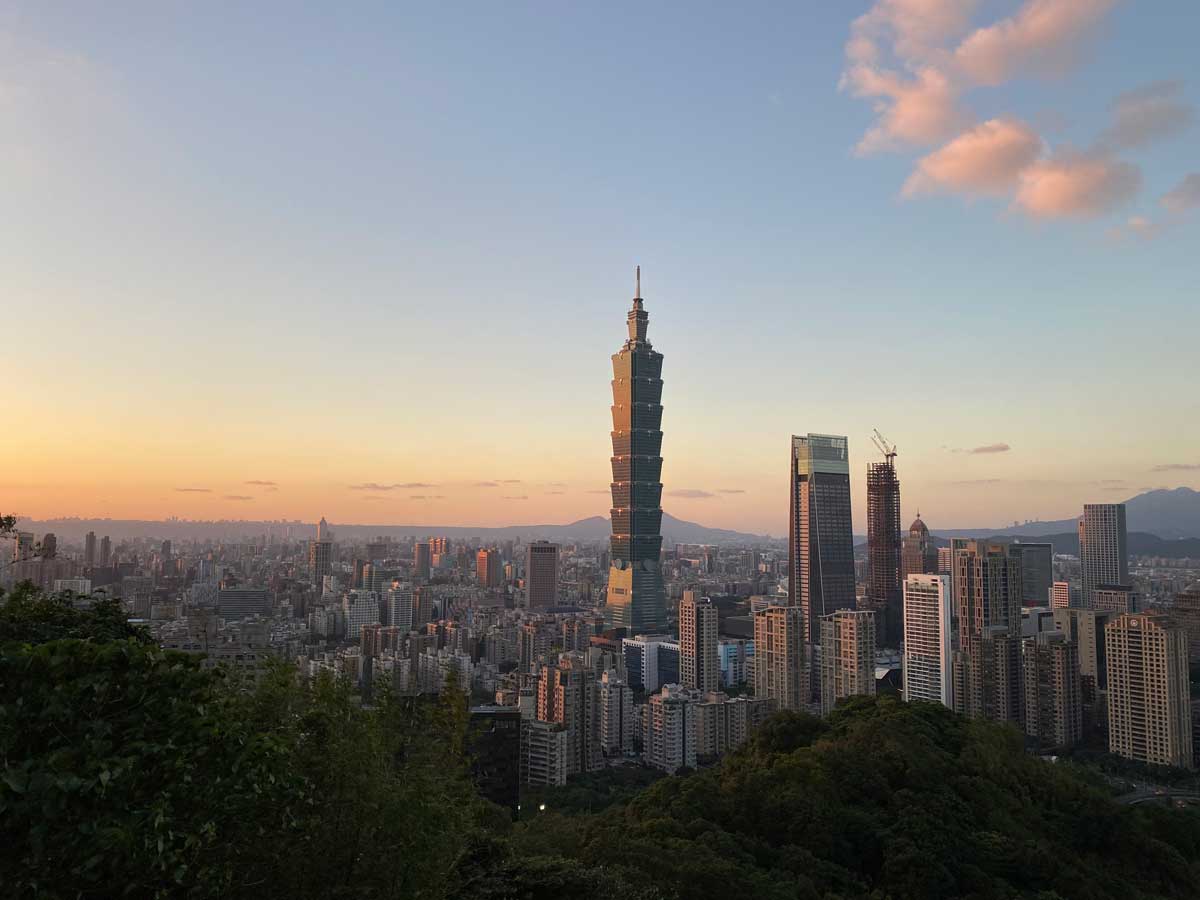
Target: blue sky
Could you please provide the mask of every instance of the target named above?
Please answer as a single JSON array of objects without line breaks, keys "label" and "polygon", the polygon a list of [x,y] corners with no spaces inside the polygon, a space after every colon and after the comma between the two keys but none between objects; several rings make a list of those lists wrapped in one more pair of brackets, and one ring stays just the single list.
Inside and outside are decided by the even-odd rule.
[{"label": "blue sky", "polygon": [[[14,418],[29,440],[0,450],[0,484],[29,514],[325,515],[345,521],[501,522],[569,519],[605,510],[609,357],[620,345],[634,264],[641,263],[652,339],[666,355],[665,486],[714,496],[668,500],[668,510],[686,519],[780,533],[785,523],[787,435],[811,431],[849,434],[856,473],[873,457],[872,426],[899,444],[906,517],[919,506],[934,527],[1067,516],[1086,500],[1122,499],[1148,486],[1200,485],[1200,469],[1152,470],[1200,463],[1195,351],[1198,215],[1182,216],[1148,240],[1126,226],[1133,216],[1162,221],[1159,198],[1200,167],[1200,130],[1192,127],[1122,154],[1142,175],[1136,195],[1092,218],[1030,217],[1009,198],[938,192],[901,197],[916,162],[939,144],[859,157],[853,149],[876,119],[870,102],[839,89],[853,20],[871,4],[593,6],[352,4],[352,10],[299,11],[291,5],[37,3],[0,5],[0,109],[9,138],[0,149],[0,265],[10,287]],[[1177,102],[1197,103],[1200,5],[1126,1],[1095,17],[1065,70],[972,89],[966,99],[977,121],[1012,117],[1029,124],[1048,148],[1087,147],[1106,126],[1115,97],[1148,84],[1178,80]],[[971,14],[971,29],[1020,14],[1020,2],[984,2]],[[441,494],[381,492],[372,504],[356,483],[428,483]],[[520,479],[523,501],[468,489],[474,481]],[[239,502],[244,480],[278,480],[280,489]],[[958,452],[999,442],[1012,448],[996,455]]]}]

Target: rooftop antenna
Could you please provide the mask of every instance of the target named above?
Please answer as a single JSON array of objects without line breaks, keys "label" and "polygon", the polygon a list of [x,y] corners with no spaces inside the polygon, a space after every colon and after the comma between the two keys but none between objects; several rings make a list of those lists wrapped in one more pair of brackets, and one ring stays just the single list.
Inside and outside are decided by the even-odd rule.
[{"label": "rooftop antenna", "polygon": [[640,299],[640,264],[636,268],[636,278],[635,299]]}]

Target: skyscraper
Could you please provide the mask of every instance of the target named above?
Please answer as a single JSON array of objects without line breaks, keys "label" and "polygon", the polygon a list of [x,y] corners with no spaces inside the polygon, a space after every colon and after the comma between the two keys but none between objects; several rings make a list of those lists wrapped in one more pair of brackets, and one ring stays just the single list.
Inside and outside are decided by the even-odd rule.
[{"label": "skyscraper", "polygon": [[1124,614],[1114,618],[1104,627],[1108,678],[1109,752],[1128,758],[1154,764],[1193,769],[1192,741],[1186,631],[1163,616]]},{"label": "skyscraper", "polygon": [[416,542],[414,545],[414,568],[413,573],[415,578],[422,579],[428,579],[430,576],[431,558],[431,547],[430,543],[424,542]]},{"label": "skyscraper", "polygon": [[874,695],[876,691],[874,671],[875,663],[876,632],[874,611],[869,610],[841,610],[821,617],[821,700],[822,712],[827,714],[833,710],[839,700],[855,695]]},{"label": "skyscraper", "polygon": [[1020,682],[1021,577],[1020,556],[1010,545],[971,540],[959,542],[955,540],[953,589],[959,629],[959,651],[955,656],[955,674],[952,692],[956,711],[978,717],[1019,722],[1021,705]]},{"label": "skyscraper", "polygon": [[1127,548],[1126,509],[1124,504],[1086,504],[1078,525],[1082,588],[1080,600],[1085,608],[1094,608],[1094,594],[1101,586],[1129,586]]},{"label": "skyscraper", "polygon": [[111,541],[110,537],[106,535],[101,539],[99,547],[99,567],[106,567],[110,564],[112,560]]},{"label": "skyscraper", "polygon": [[802,609],[797,606],[775,606],[758,610],[754,615],[755,662],[754,669],[755,697],[773,700],[776,709],[806,709],[810,702],[809,667],[805,656],[806,630]]},{"label": "skyscraper", "polygon": [[624,627],[630,635],[661,630],[666,626],[665,597],[661,567],[661,482],[662,354],[654,351],[647,338],[648,316],[640,296],[640,267],[633,305],[627,316],[628,339],[613,359],[612,497],[611,563],[605,614],[610,627]]},{"label": "skyscraper", "polygon": [[1021,557],[1022,587],[1022,601],[1024,606],[1047,606],[1050,601],[1050,592],[1053,581],[1053,545],[1048,543],[1036,543],[1016,542],[1014,547]]},{"label": "skyscraper", "polygon": [[95,565],[96,561],[96,551],[97,545],[95,532],[90,531],[85,535],[84,550],[84,565],[88,567]]},{"label": "skyscraper", "polygon": [[1025,734],[1034,739],[1039,750],[1066,749],[1078,743],[1082,735],[1082,701],[1078,645],[1061,631],[1039,633],[1023,642],[1024,728]]},{"label": "skyscraper", "polygon": [[[318,539],[309,542],[309,571],[313,584],[318,586],[322,585],[324,577],[332,573],[332,541],[321,539],[326,532],[324,528],[318,527]],[[320,522],[324,526],[324,518]]]},{"label": "skyscraper", "polygon": [[902,585],[901,576],[900,484],[896,476],[894,452],[889,452],[885,462],[869,464],[867,476],[868,598],[883,610],[879,639],[881,644],[888,647],[898,647],[903,638]]},{"label": "skyscraper", "polygon": [[493,548],[488,549],[480,549],[477,554],[476,568],[477,572],[477,579],[480,586],[486,588],[499,588],[503,582],[503,573],[499,551]]},{"label": "skyscraper", "polygon": [[920,701],[936,702],[952,709],[951,680],[952,610],[948,575],[912,574],[906,580],[904,586],[903,694],[905,702]]},{"label": "skyscraper", "polygon": [[718,623],[717,609],[710,599],[698,596],[697,591],[685,591],[679,607],[680,653],[680,680],[683,686],[704,692],[717,691],[719,686]]},{"label": "skyscraper", "polygon": [[856,600],[847,437],[809,434],[791,438],[789,549],[790,558],[789,605],[801,607],[808,643],[818,643],[820,636],[819,617],[843,609],[855,609]]},{"label": "skyscraper", "polygon": [[526,555],[525,584],[528,609],[534,609],[558,606],[559,560],[560,545],[546,541],[534,541],[527,546]]}]

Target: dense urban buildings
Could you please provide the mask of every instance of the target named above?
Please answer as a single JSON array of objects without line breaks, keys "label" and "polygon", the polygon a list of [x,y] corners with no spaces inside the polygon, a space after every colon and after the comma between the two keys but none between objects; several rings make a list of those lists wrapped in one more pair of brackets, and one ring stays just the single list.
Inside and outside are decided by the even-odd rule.
[{"label": "dense urban buildings", "polygon": [[894,448],[886,448],[885,462],[868,465],[867,480],[868,598],[881,609],[879,642],[884,646],[895,648],[899,646],[903,636],[901,563],[900,486],[896,473]]},{"label": "dense urban buildings", "polygon": [[905,579],[904,588],[903,694],[905,701],[936,702],[953,709],[951,690],[952,607],[948,576],[931,574],[911,574]]},{"label": "dense urban buildings", "polygon": [[662,354],[655,351],[647,339],[648,317],[641,297],[639,268],[633,305],[627,316],[628,337],[622,349],[613,356],[612,448],[611,564],[607,592],[606,617],[611,626],[625,628],[629,634],[660,630],[666,626],[665,595],[661,567],[662,481]]},{"label": "dense urban buildings", "polygon": [[705,692],[716,691],[719,686],[718,625],[718,610],[709,598],[699,597],[695,591],[685,591],[679,610],[680,682],[685,687]]},{"label": "dense urban buildings", "polygon": [[1081,599],[1085,607],[1096,608],[1096,592],[1103,587],[1129,587],[1125,504],[1086,504],[1078,525],[1081,578]]},{"label": "dense urban buildings", "polygon": [[1143,762],[1189,769],[1194,768],[1190,700],[1187,659],[1188,647],[1186,632],[1163,616],[1124,614],[1113,618],[1105,627],[1109,746],[1110,752]]},{"label": "dense urban buildings", "polygon": [[806,642],[816,644],[820,639],[819,617],[844,609],[855,609],[856,599],[850,484],[847,437],[809,434],[791,437],[790,476],[789,556],[790,560],[789,605],[799,607],[803,612]]}]

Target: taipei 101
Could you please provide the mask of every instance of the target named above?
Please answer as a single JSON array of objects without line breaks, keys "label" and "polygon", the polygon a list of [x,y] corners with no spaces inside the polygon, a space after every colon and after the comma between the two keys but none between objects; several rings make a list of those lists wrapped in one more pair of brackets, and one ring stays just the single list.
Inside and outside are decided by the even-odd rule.
[{"label": "taipei 101", "polygon": [[0,451],[0,895],[15,900],[1194,900],[1200,896],[1200,272],[1200,4],[1180,0],[858,0],[821,4],[280,3],[0,2],[0,336],[5,362]]}]

